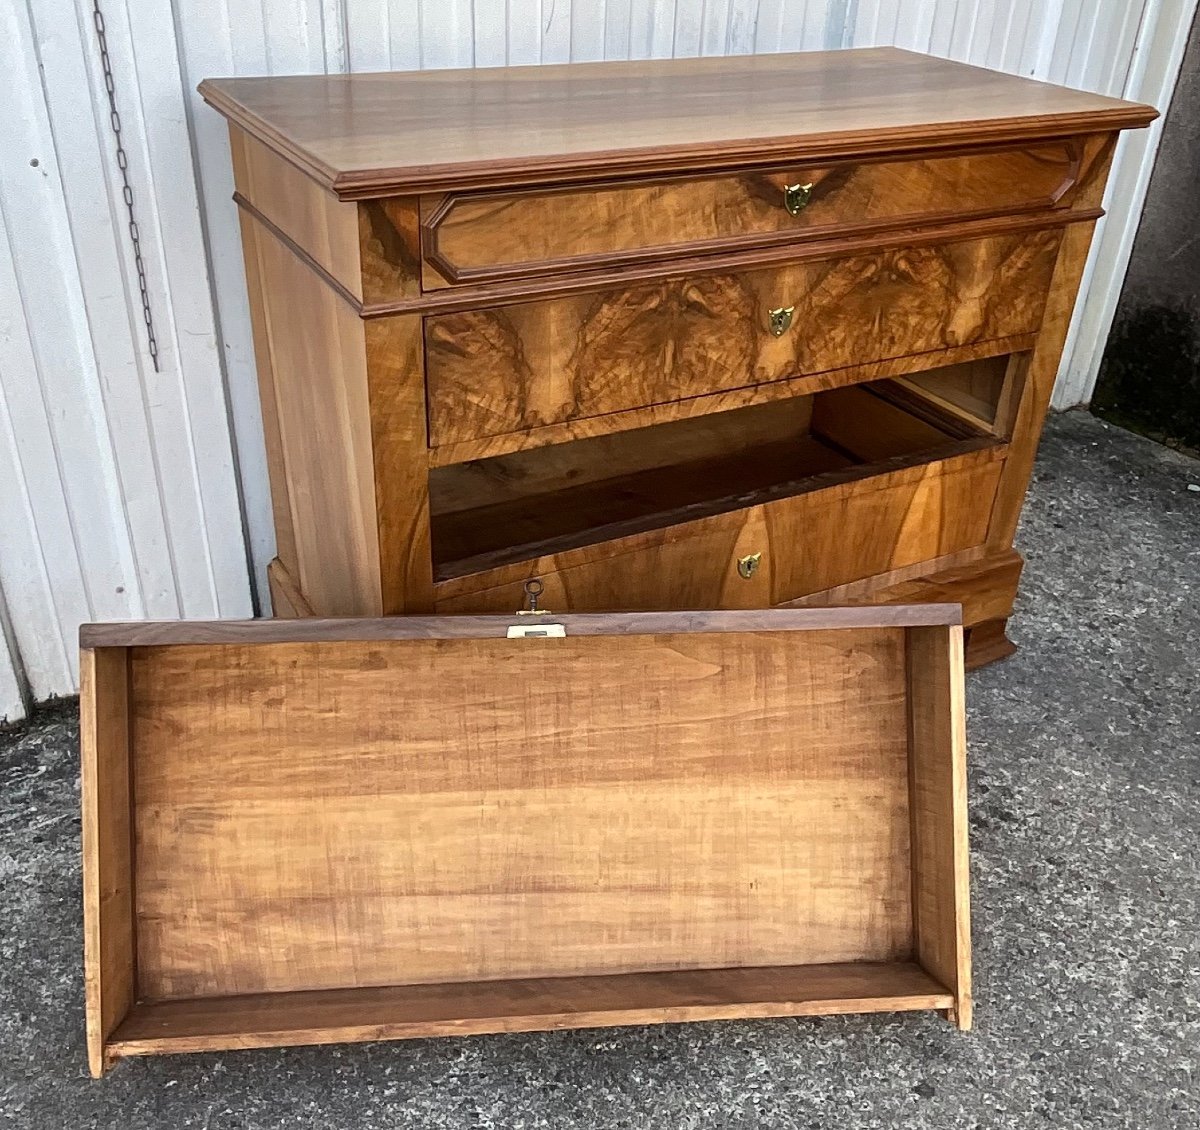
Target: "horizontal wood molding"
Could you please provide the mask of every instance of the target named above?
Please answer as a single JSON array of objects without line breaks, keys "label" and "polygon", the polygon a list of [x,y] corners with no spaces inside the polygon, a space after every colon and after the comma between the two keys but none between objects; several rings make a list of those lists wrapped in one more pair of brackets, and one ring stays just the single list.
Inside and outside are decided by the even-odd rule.
[{"label": "horizontal wood molding", "polygon": [[664,279],[838,257],[872,249],[895,247],[921,247],[945,241],[1006,234],[1092,222],[1104,214],[1102,209],[1067,210],[1055,209],[1019,215],[991,217],[916,229],[906,227],[885,233],[832,238],[700,257],[683,256],[677,259],[610,270],[558,276],[545,280],[535,278],[426,292],[402,299],[363,303],[309,253],[239,192],[233,193],[235,203],[272,234],[365,319],[402,314],[432,314],[465,311],[484,305],[500,306],[530,300],[599,291],[627,281]]},{"label": "horizontal wood molding", "polygon": [[1054,209],[1020,215],[995,217],[928,227],[898,229],[878,237],[873,234],[826,239],[741,252],[669,259],[655,264],[637,264],[617,269],[558,276],[551,280],[530,279],[426,292],[419,298],[364,304],[359,309],[364,318],[380,317],[398,313],[449,313],[473,309],[483,305],[506,305],[532,299],[587,293],[644,280],[675,279],[692,275],[784,265],[853,255],[865,251],[905,247],[924,247],[944,242],[1021,233],[1094,221],[1104,213],[1099,207],[1080,210]]},{"label": "horizontal wood molding", "polygon": [[327,269],[299,243],[261,211],[239,191],[234,191],[232,198],[236,205],[254,221],[271,234],[305,265],[316,274],[340,297],[357,312],[361,313],[363,309],[362,300]]},{"label": "horizontal wood molding", "polygon": [[229,132],[236,187],[234,199],[251,206],[260,218],[269,222],[275,230],[286,233],[289,239],[356,300],[363,300],[358,232],[358,207],[338,199],[275,152],[231,124]]},{"label": "horizontal wood molding", "polygon": [[[81,624],[79,646],[86,648],[237,643],[284,643],[485,638],[504,637],[512,624],[530,624],[533,619],[515,615],[316,618],[259,620],[133,622]],[[569,635],[650,635],[688,631],[721,632],[811,631],[835,628],[881,628],[960,624],[960,607],[952,604],[927,604],[916,606],[802,609],[719,610],[698,612],[654,612],[623,614],[545,614],[545,621],[563,625]],[[515,647],[528,641],[514,640]]]}]

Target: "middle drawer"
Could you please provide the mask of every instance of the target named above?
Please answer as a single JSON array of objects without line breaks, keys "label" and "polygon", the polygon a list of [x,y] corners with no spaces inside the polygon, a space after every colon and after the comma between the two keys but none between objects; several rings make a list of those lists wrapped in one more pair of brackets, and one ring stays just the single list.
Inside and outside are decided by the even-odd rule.
[{"label": "middle drawer", "polygon": [[613,290],[427,317],[424,327],[431,446],[504,434],[834,369],[1035,332],[1039,327],[1062,233],[1056,228],[911,248],[891,248],[851,257],[803,262],[745,273],[702,275]]}]

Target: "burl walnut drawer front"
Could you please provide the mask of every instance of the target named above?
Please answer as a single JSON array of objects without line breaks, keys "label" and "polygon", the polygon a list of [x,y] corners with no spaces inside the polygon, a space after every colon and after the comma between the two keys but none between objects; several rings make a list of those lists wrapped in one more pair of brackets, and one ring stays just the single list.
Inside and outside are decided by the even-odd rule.
[{"label": "burl walnut drawer front", "polygon": [[556,299],[430,316],[424,326],[430,441],[432,445],[503,434],[802,375],[1037,331],[1062,235],[1058,228],[913,248],[895,248],[847,258],[805,262],[747,273],[706,275]]},{"label": "burl walnut drawer front", "polygon": [[898,161],[850,162],[623,185],[432,195],[421,197],[422,284],[427,290],[466,283],[599,268],[643,260],[749,248],[798,239],[1033,210],[1065,201],[1080,166],[1078,142],[1061,142],[1032,147]]}]

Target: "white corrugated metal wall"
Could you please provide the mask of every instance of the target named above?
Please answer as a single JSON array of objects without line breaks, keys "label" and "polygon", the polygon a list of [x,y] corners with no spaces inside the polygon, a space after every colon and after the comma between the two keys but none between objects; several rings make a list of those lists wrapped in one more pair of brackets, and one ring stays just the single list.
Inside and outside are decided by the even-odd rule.
[{"label": "white corrugated metal wall", "polygon": [[[75,631],[83,619],[250,615],[273,541],[244,286],[224,125],[193,93],[200,78],[219,75],[538,63],[613,58],[800,50],[889,43],[1163,105],[1170,94],[1196,0],[535,0],[174,0],[101,0],[160,356],[160,372],[151,365],[94,27],[93,0],[9,0],[0,16],[0,154],[0,628],[0,717],[19,718],[28,702],[76,688]],[[1060,406],[1087,400],[1122,278],[1159,131],[1153,128],[1123,142],[1104,223],[1057,397]]]}]

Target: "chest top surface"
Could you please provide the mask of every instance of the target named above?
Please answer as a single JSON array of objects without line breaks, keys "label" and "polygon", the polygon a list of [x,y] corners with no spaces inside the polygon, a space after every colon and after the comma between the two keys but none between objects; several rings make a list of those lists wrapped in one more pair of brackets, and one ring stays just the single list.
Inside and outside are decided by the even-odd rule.
[{"label": "chest top surface", "polygon": [[1040,138],[1145,125],[1156,116],[1154,108],[892,48],[843,51],[419,72],[208,79],[199,88],[204,98],[227,118],[283,155],[343,198],[360,198],[447,187],[476,187],[542,180],[645,175],[727,166],[741,162],[807,159]]}]

